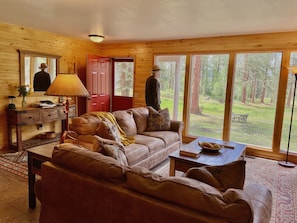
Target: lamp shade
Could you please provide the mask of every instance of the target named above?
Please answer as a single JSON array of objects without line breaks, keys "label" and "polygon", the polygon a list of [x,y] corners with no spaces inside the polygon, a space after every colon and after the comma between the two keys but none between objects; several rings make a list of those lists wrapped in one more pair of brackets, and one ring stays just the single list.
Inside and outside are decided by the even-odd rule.
[{"label": "lamp shade", "polygon": [[105,37],[101,35],[91,34],[89,35],[88,35],[91,41],[94,42],[99,43],[103,41]]},{"label": "lamp shade", "polygon": [[49,87],[46,92],[45,95],[56,96],[69,96],[84,97],[88,97],[89,93],[79,78],[76,74],[58,74],[53,82]]}]

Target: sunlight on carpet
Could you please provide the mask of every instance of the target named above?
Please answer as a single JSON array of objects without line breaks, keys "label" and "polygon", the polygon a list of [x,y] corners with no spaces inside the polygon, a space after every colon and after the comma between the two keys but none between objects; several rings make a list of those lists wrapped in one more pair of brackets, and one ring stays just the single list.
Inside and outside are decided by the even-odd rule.
[{"label": "sunlight on carpet", "polygon": [[[297,211],[294,210],[297,208],[297,168],[286,168],[278,165],[276,161],[261,158],[247,157],[244,159],[247,161],[246,166],[246,177],[245,184],[257,183],[265,186],[270,189],[273,195],[273,205],[272,212],[271,223],[285,223],[283,222],[292,223],[297,222]],[[162,164],[153,170],[163,176],[169,176],[169,162],[168,160]],[[180,176],[182,172],[177,171],[175,175]]]}]

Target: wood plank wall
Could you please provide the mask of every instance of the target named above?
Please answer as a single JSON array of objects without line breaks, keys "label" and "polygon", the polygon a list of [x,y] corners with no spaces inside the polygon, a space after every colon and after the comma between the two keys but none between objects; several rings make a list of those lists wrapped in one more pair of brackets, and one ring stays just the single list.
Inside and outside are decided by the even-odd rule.
[{"label": "wood plank wall", "polygon": [[[7,134],[6,119],[7,95],[17,95],[15,87],[19,84],[19,62],[17,49],[42,52],[50,54],[61,55],[60,64],[60,72],[67,72],[75,64],[79,76],[85,83],[86,57],[87,54],[91,54],[110,57],[133,57],[135,60],[135,80],[133,106],[135,107],[144,106],[144,88],[146,78],[150,75],[150,71],[153,64],[153,57],[157,54],[180,54],[226,52],[243,52],[275,50],[297,50],[297,32],[292,32],[248,35],[191,39],[160,41],[154,42],[124,43],[118,44],[106,43],[96,44],[86,41],[63,36],[56,34],[9,24],[0,24],[0,109],[0,117],[3,121],[0,125],[0,148],[7,148]],[[81,114],[84,110],[84,103],[80,104]],[[15,104],[20,104],[20,100],[18,97]],[[31,101],[36,99],[33,97]]]},{"label": "wood plank wall", "polygon": [[[15,25],[0,23],[0,117],[1,121],[0,128],[0,149],[6,149],[8,144],[7,133],[6,109],[8,104],[7,96],[12,95],[17,96],[18,94],[16,86],[19,86],[20,76],[18,49],[30,51],[42,52],[48,54],[61,56],[59,63],[59,72],[63,73],[72,72],[76,66],[76,71],[83,82],[85,83],[86,54],[99,54],[99,50],[98,45],[87,40],[83,40],[71,38],[53,33],[46,32]],[[24,139],[30,138],[40,133],[54,130],[58,132],[60,131],[60,123],[53,123],[44,125],[42,129],[37,130],[36,126],[29,126],[23,127]],[[27,103],[29,104],[36,103],[45,98],[50,100],[57,101],[56,97],[43,96],[41,93],[39,96],[31,96],[27,97]],[[16,106],[21,106],[21,97],[16,97],[15,102]],[[79,108],[81,113],[85,111],[85,103],[82,103]]]}]

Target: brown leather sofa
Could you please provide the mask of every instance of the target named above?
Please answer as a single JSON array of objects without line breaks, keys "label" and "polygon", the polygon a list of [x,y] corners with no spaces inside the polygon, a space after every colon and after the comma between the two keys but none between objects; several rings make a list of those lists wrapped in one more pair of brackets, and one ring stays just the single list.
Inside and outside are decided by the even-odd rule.
[{"label": "brown leather sofa", "polygon": [[[223,183],[225,189],[219,189],[204,182],[195,179],[195,174],[187,174],[183,177],[163,177],[142,167],[127,167],[120,165],[118,161],[110,157],[65,142],[54,149],[52,162],[43,162],[41,172],[42,179],[35,183],[35,192],[41,203],[40,223],[85,223],[105,222],[116,223],[150,223],[154,222],[173,223],[202,223],[206,222],[217,223],[246,223],[269,223],[270,219],[272,203],[272,196],[270,190],[260,185],[246,185],[243,189],[229,187],[230,181]],[[233,174],[226,174],[229,168],[220,167],[219,171],[215,171],[218,178],[224,180]],[[237,161],[235,171],[241,174],[244,170],[245,161]],[[239,182],[238,186],[241,187],[243,180],[234,180]],[[210,175],[206,168],[201,173],[206,172]],[[221,171],[223,175],[220,177]]]},{"label": "brown leather sofa", "polygon": [[[113,112],[112,115],[115,119],[116,123],[115,126],[124,132],[125,136],[121,140],[119,144],[123,145],[124,152],[129,166],[142,166],[150,169],[168,158],[169,154],[179,149],[182,142],[182,138],[183,122],[174,120],[169,120],[169,126],[156,130],[153,129],[150,120],[151,112],[155,112],[149,107],[140,107],[138,108],[134,108],[127,110],[122,110]],[[88,149],[94,150],[94,135],[98,135],[97,140],[101,140],[101,144],[107,143],[114,144],[117,142],[106,142],[112,138],[106,140],[108,136],[101,127],[102,119],[105,119],[105,113],[99,112],[89,112],[73,119],[69,129],[76,132],[79,144]],[[116,141],[114,138],[112,141]]]}]

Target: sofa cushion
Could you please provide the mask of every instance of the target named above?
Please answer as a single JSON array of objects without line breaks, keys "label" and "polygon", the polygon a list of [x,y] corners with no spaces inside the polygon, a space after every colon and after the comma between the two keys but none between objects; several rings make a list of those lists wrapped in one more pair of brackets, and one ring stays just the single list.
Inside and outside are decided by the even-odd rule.
[{"label": "sofa cushion", "polygon": [[101,119],[90,114],[85,114],[78,117],[74,117],[70,126],[70,129],[78,134],[83,135],[93,135],[96,133],[96,129],[97,129],[101,121]]},{"label": "sofa cushion", "polygon": [[136,135],[135,138],[135,143],[147,146],[149,150],[150,154],[151,154],[155,152],[159,151],[165,148],[165,144],[164,141],[158,138],[142,135]]},{"label": "sofa cushion", "polygon": [[178,141],[179,141],[179,134],[177,132],[169,131],[146,131],[142,133],[144,135],[156,138],[160,138],[161,139],[165,142],[165,146],[167,147],[172,144]]},{"label": "sofa cushion", "polygon": [[148,108],[149,110],[148,122],[146,131],[152,131],[169,130],[170,128],[170,119],[169,112],[168,108],[163,109],[159,111],[157,111],[153,108],[149,106]]},{"label": "sofa cushion", "polygon": [[144,107],[138,107],[140,108],[135,108],[131,109],[131,110],[133,114],[134,118],[137,128],[137,133],[140,134],[146,130],[147,128],[147,124],[148,120],[149,112],[148,108]]},{"label": "sofa cushion", "polygon": [[128,162],[128,165],[131,166],[149,157],[149,151],[147,147],[143,145],[134,143],[135,144],[129,144],[129,145],[124,147],[125,149],[125,154],[127,158]]},{"label": "sofa cushion", "polygon": [[116,125],[115,125],[108,120],[104,118],[99,125],[96,131],[96,134],[103,138],[109,139],[112,140],[119,142],[121,141],[118,129],[117,129]]},{"label": "sofa cushion", "polygon": [[80,147],[76,145],[68,143],[64,143],[59,145],[55,146],[53,153],[51,162],[69,169],[73,171],[81,172],[82,173],[95,178],[103,178],[109,181],[122,181],[125,177],[125,170],[118,161],[112,158],[99,153],[94,152]]},{"label": "sofa cushion", "polygon": [[232,188],[243,189],[245,178],[245,167],[246,161],[244,160],[240,160],[221,166],[209,166],[195,167],[191,168],[186,172],[184,176],[187,177],[195,179],[208,184],[222,191],[224,191],[228,189],[228,188]]},{"label": "sofa cushion", "polygon": [[137,134],[137,130],[135,121],[134,120],[132,111],[126,110],[121,110],[113,112],[113,114],[116,119],[118,123],[122,129],[126,134],[128,136],[133,136]]},{"label": "sofa cushion", "polygon": [[150,171],[145,168],[138,167],[134,167],[126,171],[127,184],[129,188],[140,193],[144,194],[169,202],[174,203],[183,207],[189,208],[213,215],[221,217],[225,219],[229,222],[253,222],[253,216],[252,205],[248,195],[241,190],[235,189],[229,189],[223,193],[211,186],[202,182],[193,179],[182,177],[163,177]]}]

